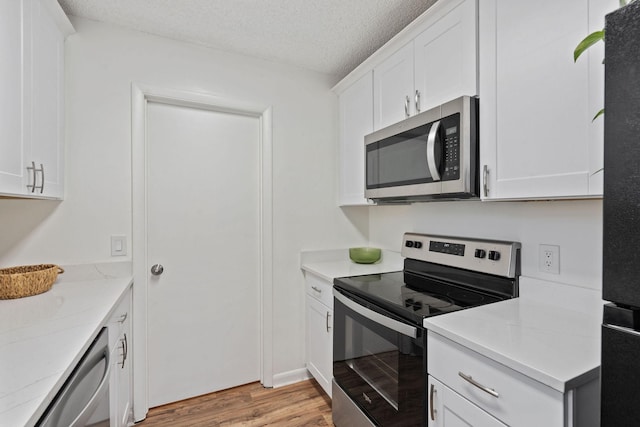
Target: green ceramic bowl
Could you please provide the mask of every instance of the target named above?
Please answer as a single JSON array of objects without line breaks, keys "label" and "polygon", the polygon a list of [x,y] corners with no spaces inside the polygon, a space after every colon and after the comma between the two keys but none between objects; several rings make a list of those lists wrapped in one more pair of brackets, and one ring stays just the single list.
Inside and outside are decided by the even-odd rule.
[{"label": "green ceramic bowl", "polygon": [[356,263],[365,264],[369,264],[377,262],[381,257],[381,249],[377,248],[367,247],[360,247],[356,248],[350,248],[349,253],[350,259]]}]

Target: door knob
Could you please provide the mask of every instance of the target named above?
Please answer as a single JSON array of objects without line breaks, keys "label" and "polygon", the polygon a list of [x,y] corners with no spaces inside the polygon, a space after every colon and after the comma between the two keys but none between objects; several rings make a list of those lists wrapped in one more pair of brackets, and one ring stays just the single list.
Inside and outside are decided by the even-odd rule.
[{"label": "door knob", "polygon": [[151,268],[150,272],[151,272],[152,275],[158,276],[162,274],[164,270],[163,266],[160,264],[154,264]]}]

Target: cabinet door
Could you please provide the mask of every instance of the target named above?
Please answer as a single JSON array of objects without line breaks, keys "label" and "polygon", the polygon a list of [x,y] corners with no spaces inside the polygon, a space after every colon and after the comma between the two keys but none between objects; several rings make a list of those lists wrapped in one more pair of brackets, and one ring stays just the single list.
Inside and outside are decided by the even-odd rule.
[{"label": "cabinet door", "polygon": [[2,1],[0,5],[0,77],[0,111],[2,115],[0,122],[0,193],[8,194],[25,193],[27,188],[22,185],[25,181],[26,169],[24,168],[23,153],[24,136],[22,130],[24,116],[23,89],[25,65],[22,58],[23,38],[22,16],[23,12],[23,1]]},{"label": "cabinet door", "polygon": [[483,195],[483,199],[538,198],[558,198],[589,195],[589,166],[588,133],[592,115],[588,108],[588,65],[586,61],[573,62],[573,49],[588,32],[588,2],[584,0],[543,0],[536,2],[504,0],[481,1],[479,10],[480,118],[481,163],[487,170],[487,194]]},{"label": "cabinet door", "polygon": [[373,72],[370,71],[339,95],[340,145],[340,172],[339,205],[363,205],[368,203],[364,196],[365,184],[364,180],[365,166],[364,136],[373,132]]},{"label": "cabinet door", "polygon": [[64,76],[64,37],[51,14],[40,0],[32,0],[31,26],[31,45],[28,51],[32,62],[31,121],[31,140],[30,149],[24,157],[27,162],[35,162],[39,169],[41,164],[44,171],[38,173],[37,179],[38,185],[43,184],[44,188],[40,196],[63,198],[64,170],[64,134],[63,125],[64,121],[63,106]]},{"label": "cabinet door", "polygon": [[131,304],[131,291],[128,291],[122,302],[118,305],[109,322],[110,345],[112,349],[112,361],[110,381],[110,412],[112,420],[112,427],[124,427],[129,425],[131,411],[132,383],[132,361],[133,357],[132,338],[132,328],[131,319],[132,315]]},{"label": "cabinet door", "polygon": [[118,364],[114,367],[117,371],[118,380],[117,381],[117,398],[116,402],[117,408],[116,412],[118,425],[123,427],[128,425],[131,406],[131,381],[132,373],[131,368],[132,360],[131,337],[131,326],[128,318],[124,326],[123,331],[119,339]]},{"label": "cabinet door", "polygon": [[506,427],[506,425],[464,398],[434,378],[429,375],[428,388],[429,397],[428,408],[428,427],[460,427],[467,426],[480,427]]},{"label": "cabinet door", "polygon": [[329,396],[331,397],[331,394],[333,333],[333,311],[316,299],[308,295],[306,297],[307,320],[306,325],[306,348],[307,368]]},{"label": "cabinet door", "polygon": [[419,95],[418,110],[424,111],[456,98],[464,95],[473,96],[477,95],[477,0],[457,0],[443,3],[434,20],[425,31],[420,34],[414,41],[415,63],[415,88]]},{"label": "cabinet door", "polygon": [[374,91],[374,131],[398,122],[415,113],[414,98],[414,79],[413,42],[410,42],[379,65],[373,69]]}]

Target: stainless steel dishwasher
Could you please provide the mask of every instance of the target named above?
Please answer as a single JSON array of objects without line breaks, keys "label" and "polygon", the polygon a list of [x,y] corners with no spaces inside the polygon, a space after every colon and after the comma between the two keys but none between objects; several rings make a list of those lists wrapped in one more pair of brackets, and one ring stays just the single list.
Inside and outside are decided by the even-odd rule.
[{"label": "stainless steel dishwasher", "polygon": [[109,345],[108,329],[104,327],[90,346],[63,386],[36,425],[43,427],[106,427],[110,426],[109,383],[111,360]]}]

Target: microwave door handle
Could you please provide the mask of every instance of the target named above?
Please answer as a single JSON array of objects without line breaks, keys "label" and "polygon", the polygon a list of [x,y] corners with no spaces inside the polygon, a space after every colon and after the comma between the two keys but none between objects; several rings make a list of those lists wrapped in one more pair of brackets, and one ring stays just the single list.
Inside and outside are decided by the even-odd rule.
[{"label": "microwave door handle", "polygon": [[440,121],[435,121],[432,125],[429,132],[427,140],[427,162],[430,173],[434,181],[440,181],[441,178],[436,164],[436,160],[435,156],[436,150],[435,143],[436,145],[436,139],[440,125]]}]

